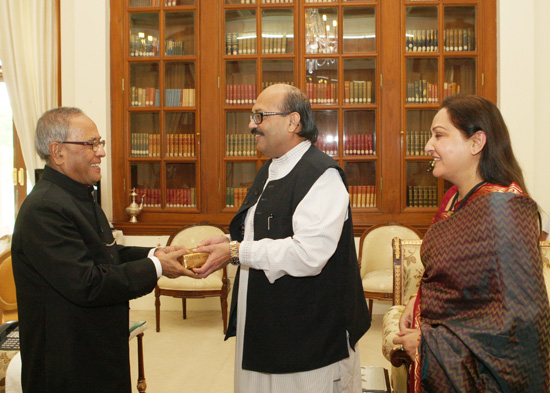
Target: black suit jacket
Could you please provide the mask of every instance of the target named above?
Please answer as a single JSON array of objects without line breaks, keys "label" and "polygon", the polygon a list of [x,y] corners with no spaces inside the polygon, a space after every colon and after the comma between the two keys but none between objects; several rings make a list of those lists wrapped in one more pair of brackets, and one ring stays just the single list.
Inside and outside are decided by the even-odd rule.
[{"label": "black suit jacket", "polygon": [[101,208],[92,200],[91,189],[46,166],[43,177],[25,200],[17,217],[12,242],[12,256],[17,295],[20,330],[23,392],[131,392],[128,346],[129,312],[128,300],[150,293],[156,283],[156,270],[151,260],[146,258],[149,248],[117,246],[115,242],[108,222]]}]

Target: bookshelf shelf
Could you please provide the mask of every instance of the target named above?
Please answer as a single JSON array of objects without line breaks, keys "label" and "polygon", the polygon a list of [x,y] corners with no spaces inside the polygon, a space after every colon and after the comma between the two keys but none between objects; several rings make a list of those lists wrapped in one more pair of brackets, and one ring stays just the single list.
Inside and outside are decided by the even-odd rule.
[{"label": "bookshelf shelf", "polygon": [[[440,0],[436,1],[394,0],[293,0],[111,0],[111,56],[113,149],[113,212],[115,225],[131,234],[167,234],[185,224],[206,220],[227,226],[266,157],[256,152],[255,141],[249,131],[249,115],[258,93],[273,83],[288,83],[299,87],[309,95],[320,134],[317,146],[328,154],[346,171],[356,233],[381,222],[399,221],[425,231],[448,184],[438,180],[426,171],[430,160],[422,151],[434,116],[444,96],[458,92],[479,94],[494,100],[496,96],[496,0]],[[128,225],[124,209],[130,202],[129,191],[133,186],[148,193],[139,224]]]}]

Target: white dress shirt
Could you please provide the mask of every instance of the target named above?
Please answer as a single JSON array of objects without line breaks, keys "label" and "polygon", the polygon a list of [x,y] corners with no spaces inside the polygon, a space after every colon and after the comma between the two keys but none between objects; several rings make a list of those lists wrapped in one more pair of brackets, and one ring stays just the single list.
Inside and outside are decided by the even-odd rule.
[{"label": "white dress shirt", "polygon": [[[303,372],[284,374],[267,374],[242,369],[244,333],[249,272],[249,267],[264,271],[268,280],[272,283],[284,275],[297,277],[314,276],[319,274],[335,251],[346,219],[349,202],[349,195],[337,170],[330,167],[314,184],[295,210],[292,221],[294,236],[283,239],[263,239],[254,241],[254,216],[256,205],[250,208],[245,219],[245,227],[244,238],[240,245],[239,253],[241,265],[238,293],[235,371],[235,393],[361,393],[360,360],[358,351],[349,350],[350,357],[319,369]],[[310,141],[304,141],[280,158],[273,159],[266,183],[283,178],[291,171],[311,145]]]}]

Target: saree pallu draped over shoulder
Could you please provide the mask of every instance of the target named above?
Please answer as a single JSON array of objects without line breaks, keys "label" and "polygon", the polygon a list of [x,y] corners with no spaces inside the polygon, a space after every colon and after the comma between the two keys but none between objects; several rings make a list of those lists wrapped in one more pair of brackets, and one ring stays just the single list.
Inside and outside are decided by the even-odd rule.
[{"label": "saree pallu draped over shoulder", "polygon": [[538,245],[538,211],[536,203],[513,184],[510,188],[484,184],[457,213],[439,212],[423,240],[421,255],[426,270],[421,282],[420,309],[420,324],[422,336],[419,351],[420,359],[421,391],[427,392],[549,392],[550,376],[549,360],[550,340],[550,308],[542,271],[542,262]]}]

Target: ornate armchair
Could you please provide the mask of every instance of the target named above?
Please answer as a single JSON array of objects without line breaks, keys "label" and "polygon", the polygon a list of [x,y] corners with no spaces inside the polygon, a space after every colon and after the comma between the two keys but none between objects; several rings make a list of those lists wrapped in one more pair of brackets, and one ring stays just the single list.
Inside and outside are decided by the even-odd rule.
[{"label": "ornate armchair", "polygon": [[392,284],[393,280],[391,260],[392,256],[391,242],[394,237],[410,239],[421,239],[420,233],[416,229],[397,223],[388,223],[374,226],[364,231],[360,239],[358,260],[359,259],[360,272],[364,290],[365,298],[369,299],[369,309],[372,318],[373,299],[391,301],[393,296],[392,291]]},{"label": "ornate armchair", "polygon": [[[411,296],[417,293],[420,282],[424,269],[420,257],[421,240],[406,240],[394,238],[392,242],[394,278],[393,295],[393,304],[384,315],[383,324],[383,342],[382,349],[384,356],[392,363],[391,374],[391,385],[395,393],[408,392],[408,368],[410,364],[410,359],[393,341],[399,331],[399,319],[404,309]],[[550,241],[543,241],[539,242],[543,264],[543,273],[548,293],[550,293]]]},{"label": "ornate armchair", "polygon": [[383,344],[382,349],[384,356],[392,363],[391,374],[391,382],[394,393],[407,392],[408,378],[408,368],[410,360],[405,351],[400,350],[399,346],[393,344],[393,340],[399,331],[399,319],[404,310],[406,304],[409,300],[411,296],[417,293],[424,270],[420,257],[420,248],[423,240],[400,239],[396,237],[392,241],[393,267],[393,276],[394,280],[393,289],[393,306],[388,309],[383,318]]},{"label": "ornate armchair", "polygon": [[[186,306],[186,298],[220,297],[223,323],[223,331],[226,332],[227,326],[227,300],[230,284],[227,274],[226,267],[205,278],[200,280],[187,277],[180,277],[175,279],[171,279],[164,277],[159,278],[155,291],[156,331],[160,332],[160,296],[163,295],[182,299],[183,314],[183,318],[187,319]],[[178,230],[170,236],[167,245],[182,245],[189,249],[194,249],[202,240],[214,236],[223,235],[228,232],[223,227],[205,222],[186,226]]]}]

